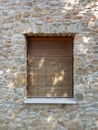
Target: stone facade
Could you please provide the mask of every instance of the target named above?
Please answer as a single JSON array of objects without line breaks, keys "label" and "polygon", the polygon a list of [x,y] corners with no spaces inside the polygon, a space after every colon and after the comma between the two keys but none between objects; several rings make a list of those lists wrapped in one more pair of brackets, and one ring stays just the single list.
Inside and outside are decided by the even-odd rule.
[{"label": "stone facade", "polygon": [[[0,0],[0,130],[98,130],[98,0],[43,0]],[[27,82],[27,72],[26,53],[27,55],[26,36],[32,36],[54,36],[70,36],[70,35],[74,36],[74,91],[77,104],[73,105],[54,105],[24,104],[25,91]]]}]

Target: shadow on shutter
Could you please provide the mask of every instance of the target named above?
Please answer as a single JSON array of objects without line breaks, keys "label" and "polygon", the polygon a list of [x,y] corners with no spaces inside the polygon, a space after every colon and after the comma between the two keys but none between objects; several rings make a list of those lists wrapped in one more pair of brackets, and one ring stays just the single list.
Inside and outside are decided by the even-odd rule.
[{"label": "shadow on shutter", "polygon": [[42,37],[28,37],[27,42],[28,40],[28,52],[27,56],[28,68],[28,84],[27,97],[68,97],[73,97],[73,38],[71,37],[66,38],[59,37],[61,38],[55,37],[48,37],[50,38]]}]

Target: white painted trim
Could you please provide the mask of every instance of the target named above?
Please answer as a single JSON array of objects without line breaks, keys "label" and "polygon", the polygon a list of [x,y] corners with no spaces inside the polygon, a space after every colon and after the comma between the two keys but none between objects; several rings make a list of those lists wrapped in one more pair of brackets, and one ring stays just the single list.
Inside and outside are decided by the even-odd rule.
[{"label": "white painted trim", "polygon": [[26,98],[24,101],[24,103],[29,104],[29,103],[34,104],[76,104],[76,100],[73,98]]}]

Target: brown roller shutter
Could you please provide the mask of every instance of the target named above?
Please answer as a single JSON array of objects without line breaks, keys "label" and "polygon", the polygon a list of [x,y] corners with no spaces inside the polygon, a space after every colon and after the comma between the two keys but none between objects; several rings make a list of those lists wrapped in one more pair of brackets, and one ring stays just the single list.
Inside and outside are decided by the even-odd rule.
[{"label": "brown roller shutter", "polygon": [[68,38],[55,38],[51,37],[47,38],[43,37],[28,37],[27,41],[28,41],[27,47],[28,47],[27,59],[28,65],[28,85],[27,96],[30,97],[72,97],[73,95],[73,39],[72,37]]}]

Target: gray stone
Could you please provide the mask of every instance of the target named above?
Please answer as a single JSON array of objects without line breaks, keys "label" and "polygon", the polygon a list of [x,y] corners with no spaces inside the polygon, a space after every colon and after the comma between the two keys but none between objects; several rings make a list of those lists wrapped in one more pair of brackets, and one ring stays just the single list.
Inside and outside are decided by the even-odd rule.
[{"label": "gray stone", "polygon": [[0,130],[8,130],[8,124],[1,124],[0,126]]},{"label": "gray stone", "polygon": [[63,121],[58,121],[58,124],[63,127],[65,127],[65,125]]},{"label": "gray stone", "polygon": [[74,61],[75,66],[83,66],[84,63],[82,58],[75,58]]},{"label": "gray stone", "polygon": [[[83,101],[84,99],[83,93],[78,93],[74,96],[76,96],[77,101]],[[80,89],[81,89],[81,88],[80,87]]]},{"label": "gray stone", "polygon": [[88,70],[86,69],[78,68],[76,71],[77,74],[80,75],[87,75],[88,74]]},{"label": "gray stone", "polygon": [[69,124],[69,130],[85,130],[84,124],[77,120],[73,120],[75,121],[70,121]]}]

